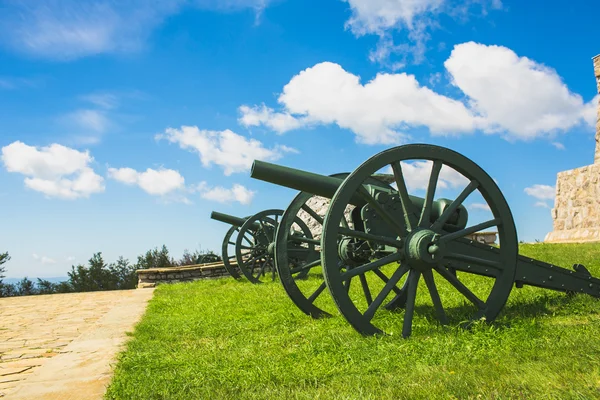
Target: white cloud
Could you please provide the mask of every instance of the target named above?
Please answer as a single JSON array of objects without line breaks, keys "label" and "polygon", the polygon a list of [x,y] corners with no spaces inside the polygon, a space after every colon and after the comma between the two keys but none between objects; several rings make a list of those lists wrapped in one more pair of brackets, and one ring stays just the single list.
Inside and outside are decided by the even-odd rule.
[{"label": "white cloud", "polygon": [[473,203],[468,206],[468,209],[476,211],[492,211],[487,203]]},{"label": "white cloud", "polygon": [[547,202],[541,201],[539,201],[534,204],[535,207],[539,207],[544,208],[551,209],[551,206],[546,203]]},{"label": "white cloud", "polygon": [[419,83],[414,76],[404,73],[379,73],[369,82],[362,84],[359,77],[344,70],[340,65],[329,62],[320,63],[297,74],[284,87],[278,99],[281,109],[277,111],[264,105],[251,107],[246,105],[240,107],[241,117],[238,121],[245,126],[266,126],[280,133],[306,126],[322,124],[336,124],[355,133],[359,142],[367,144],[400,144],[409,140],[410,130],[420,127],[428,128],[432,135],[467,134],[480,130],[488,134],[496,133],[508,140],[529,140],[539,137],[553,138],[557,133],[565,132],[583,123],[594,125],[590,110],[596,106],[597,98],[585,104],[580,95],[571,93],[556,72],[524,57],[520,57],[506,47],[484,45],[470,42],[457,45],[444,64],[451,77],[453,84],[468,97],[463,102],[437,93]]},{"label": "white cloud", "polygon": [[562,143],[558,142],[553,142],[551,143],[556,149],[561,150],[565,150],[565,146]]},{"label": "white cloud", "polygon": [[[426,190],[430,178],[433,162],[428,161],[401,162],[402,170],[406,185],[408,190]],[[447,189],[464,188],[470,181],[457,171],[443,164],[437,182],[436,191]],[[392,174],[391,166],[386,173]]]},{"label": "white cloud", "polygon": [[82,57],[106,53],[134,52],[143,49],[146,41],[153,29],[160,25],[166,18],[181,11],[185,5],[220,11],[234,11],[250,7],[254,9],[258,17],[268,4],[268,0],[197,0],[193,1],[179,0],[163,0],[155,1],[150,4],[141,0],[116,1],[108,0],[84,1],[70,0],[37,0],[32,2],[10,2],[3,5],[0,17],[0,35],[6,45],[18,51],[45,58],[57,60],[72,60]]},{"label": "white cloud", "polygon": [[20,173],[27,176],[24,181],[26,186],[33,190],[44,193],[48,197],[55,197],[65,199],[87,198],[94,193],[104,192],[103,178],[95,173],[90,166],[93,160],[88,151],[82,152],[57,144],[53,144],[38,150],[35,146],[29,146],[19,141],[16,141],[2,148],[2,160],[7,171]]},{"label": "white cloud", "polygon": [[75,260],[76,258],[73,256],[69,256],[65,258],[67,259],[66,260],[70,262]]},{"label": "white cloud", "polygon": [[175,191],[185,189],[185,181],[178,171],[170,169],[162,169],[156,170],[149,168],[144,172],[139,172],[131,168],[108,168],[108,176],[113,179],[128,185],[136,185],[149,194],[157,196],[162,196]]},{"label": "white cloud", "polygon": [[165,139],[172,143],[177,143],[181,148],[197,152],[204,167],[208,167],[214,164],[221,166],[226,176],[239,172],[249,171],[254,160],[271,161],[278,160],[287,152],[298,152],[294,149],[286,146],[278,145],[271,148],[264,147],[262,143],[255,139],[250,139],[235,133],[230,130],[218,131],[201,130],[194,126],[182,126],[181,129],[167,128],[164,134],[155,135],[157,140]]},{"label": "white cloud", "polygon": [[452,77],[452,81],[469,99],[469,105],[477,113],[485,118],[487,122],[486,131],[504,133],[510,137],[518,139],[530,139],[540,136],[546,136],[551,133],[568,130],[585,121],[584,116],[589,106],[584,103],[580,95],[571,93],[558,74],[554,70],[525,57],[520,57],[510,49],[500,46],[488,46],[472,42],[456,45],[444,65]]},{"label": "white cloud", "polygon": [[[297,124],[336,124],[342,128],[351,129],[356,135],[359,142],[370,144],[382,143],[387,144],[401,143],[409,139],[404,130],[424,125],[437,134],[470,131],[474,129],[478,121],[461,102],[436,93],[426,87],[420,86],[414,76],[403,73],[399,74],[379,74],[372,80],[364,85],[360,83],[360,78],[344,70],[340,65],[329,62],[322,62],[295,75],[284,88],[278,100],[285,108],[284,113],[263,113],[261,118],[246,118],[245,114],[240,121],[247,126],[261,124],[269,126],[277,125],[280,133],[285,131],[284,127],[294,127],[292,123],[276,125],[271,119],[284,119],[289,121],[289,114],[297,114]],[[246,107],[241,112],[253,109]]]},{"label": "white cloud", "polygon": [[32,255],[34,259],[39,261],[43,264],[56,264],[56,261],[53,259],[46,256],[40,256],[34,253]]},{"label": "white cloud", "polygon": [[[373,61],[381,62],[385,64],[392,54],[401,54],[401,61],[389,64],[393,70],[403,68],[410,55],[417,64],[425,60],[426,45],[430,38],[430,31],[440,26],[439,19],[440,14],[457,19],[466,20],[472,5],[479,5],[481,9],[481,14],[486,16],[489,5],[493,10],[502,8],[501,0],[480,0],[476,1],[462,0],[457,1],[433,0],[342,0],[348,3],[352,13],[350,18],[345,22],[345,27],[350,30],[358,37],[365,35],[372,34],[379,36],[379,40],[376,48],[370,52],[369,58]],[[394,32],[406,31],[400,40],[394,39]]]},{"label": "white cloud", "polygon": [[539,184],[534,184],[533,186],[525,188],[524,190],[526,194],[540,200],[554,200],[556,190],[554,186],[545,185]]},{"label": "white cloud", "polygon": [[263,104],[264,105],[251,107],[244,105],[238,108],[242,115],[239,119],[239,122],[244,126],[255,126],[264,125],[278,133],[284,133],[290,130],[297,129],[303,125],[302,121],[294,117],[288,113],[278,113]]},{"label": "white cloud", "polygon": [[103,111],[91,109],[80,109],[63,116],[63,121],[72,125],[77,128],[96,133],[104,133],[110,125],[110,123]]},{"label": "white cloud", "polygon": [[201,182],[194,190],[200,192],[200,196],[205,199],[222,203],[229,203],[235,201],[241,204],[246,205],[250,204],[256,192],[248,189],[242,185],[238,184],[233,184],[232,188],[228,189],[221,186],[209,187],[205,182]]}]

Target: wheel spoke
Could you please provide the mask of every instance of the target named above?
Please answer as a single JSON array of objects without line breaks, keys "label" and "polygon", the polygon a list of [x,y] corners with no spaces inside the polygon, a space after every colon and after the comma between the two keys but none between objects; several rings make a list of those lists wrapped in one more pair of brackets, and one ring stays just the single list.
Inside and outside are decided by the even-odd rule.
[{"label": "wheel spoke", "polygon": [[397,248],[401,248],[404,246],[402,242],[398,240],[391,239],[387,237],[375,235],[359,231],[341,227],[338,228],[338,233],[343,235],[352,237],[381,243]]},{"label": "wheel spoke", "polygon": [[470,234],[475,233],[484,229],[494,226],[499,226],[502,222],[500,218],[495,218],[495,219],[484,222],[462,230],[441,236],[439,239],[440,242],[445,242],[453,240],[457,238],[465,237]]},{"label": "wheel spoke", "polygon": [[396,284],[409,269],[404,265],[400,265],[396,270],[372,303],[368,307],[363,316],[369,320],[372,319],[376,311],[385,299],[395,286]]},{"label": "wheel spoke", "polygon": [[400,260],[401,254],[396,252],[376,260],[360,266],[351,269],[340,275],[343,280],[362,274],[363,274],[369,271],[383,266],[392,262]]},{"label": "wheel spoke", "polygon": [[360,274],[359,277],[364,294],[368,305],[369,305],[373,302],[372,297],[368,283],[364,274]]},{"label": "wheel spoke", "polygon": [[411,274],[409,274],[408,279],[407,298],[405,311],[403,323],[402,336],[405,338],[410,336],[412,331],[412,321],[413,317],[419,278],[421,273],[415,270],[411,270]]},{"label": "wheel spoke", "polygon": [[302,205],[301,208],[303,210],[307,213],[321,225],[323,225],[324,219],[320,216],[311,208],[310,208],[306,203]]},{"label": "wheel spoke", "polygon": [[436,267],[436,271],[458,290],[464,296],[476,306],[480,310],[485,307],[485,303],[481,300],[469,289],[453,275],[444,267]]},{"label": "wheel spoke", "polygon": [[428,269],[423,272],[422,274],[430,294],[437,316],[439,320],[442,325],[447,325],[447,318],[438,292],[436,286],[434,278],[432,271]]},{"label": "wheel spoke", "polygon": [[424,227],[430,224],[432,206],[435,193],[440,172],[441,172],[442,164],[440,160],[435,160],[433,164],[428,184],[426,191],[425,201],[423,206],[418,224],[419,227]]},{"label": "wheel spoke", "polygon": [[[386,283],[390,280],[389,279],[380,269],[376,269],[372,271],[385,283]],[[402,290],[395,285],[392,288],[393,291],[397,294],[401,294],[402,292]]]},{"label": "wheel spoke", "polygon": [[412,202],[408,193],[400,162],[395,162],[391,164],[391,165],[399,194],[402,202],[404,213],[405,222],[408,229],[410,231],[414,230],[417,227],[416,214],[414,211],[414,206]]},{"label": "wheel spoke", "polygon": [[322,293],[326,286],[326,284],[324,280],[321,284],[313,294],[309,297],[308,296],[308,301],[311,303],[313,303],[316,298]]},{"label": "wheel spoke", "polygon": [[303,265],[303,266],[290,269],[290,273],[293,274],[307,270],[308,270],[316,266],[321,264],[321,261],[322,260],[318,259],[314,261]]},{"label": "wheel spoke", "polygon": [[440,230],[450,217],[463,202],[480,184],[475,180],[471,180],[469,184],[451,204],[447,208],[431,227],[431,229],[435,231]]},{"label": "wheel spoke", "polygon": [[406,236],[406,227],[399,225],[395,218],[391,215],[380,205],[378,201],[373,198],[368,192],[364,186],[359,186],[358,193],[364,200],[368,202],[370,206],[374,209],[376,213],[380,215],[382,219],[390,225],[398,235],[402,236]]}]

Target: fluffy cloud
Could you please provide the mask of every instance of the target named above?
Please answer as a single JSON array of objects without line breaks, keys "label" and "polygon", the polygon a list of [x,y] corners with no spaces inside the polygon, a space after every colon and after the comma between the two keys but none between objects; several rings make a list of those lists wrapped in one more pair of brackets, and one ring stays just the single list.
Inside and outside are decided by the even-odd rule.
[{"label": "fluffy cloud", "polygon": [[497,133],[509,140],[528,140],[540,137],[552,137],[582,124],[595,125],[595,118],[589,117],[599,98],[587,103],[577,94],[571,93],[555,71],[524,57],[520,57],[507,47],[490,46],[469,42],[456,46],[444,64],[454,85],[467,96],[464,102],[437,93],[419,83],[414,76],[404,73],[391,74],[381,73],[365,84],[361,84],[359,77],[344,70],[340,65],[328,62],[320,63],[297,74],[284,87],[278,99],[283,109],[277,111],[264,105],[251,107],[246,105],[241,106],[239,122],[245,126],[265,126],[279,133],[302,127],[321,124],[334,124],[354,132],[358,142],[369,144],[399,144],[408,140],[411,128],[426,127],[433,135],[454,134],[468,134],[480,130],[487,133]]},{"label": "fluffy cloud", "polygon": [[[379,74],[372,80],[364,85],[360,83],[360,78],[344,70],[340,65],[329,62],[322,62],[295,75],[284,88],[278,100],[286,108],[281,114],[269,110],[261,114],[261,118],[253,118],[256,108],[241,107],[242,116],[239,122],[247,127],[260,124],[278,127],[277,131],[282,132],[302,124],[336,124],[342,128],[350,129],[356,134],[359,142],[370,144],[382,143],[387,144],[400,143],[408,139],[403,130],[413,127],[425,126],[435,133],[473,131],[478,121],[461,102],[438,94],[418,83],[414,76],[403,73],[399,74]],[[290,114],[297,114],[296,125],[289,122]],[[286,120],[287,124],[278,124],[272,120]],[[248,118],[249,110],[253,113]]]},{"label": "fluffy cloud", "polygon": [[516,139],[529,139],[560,131],[565,131],[583,122],[590,122],[587,115],[590,105],[584,103],[580,95],[571,93],[558,74],[554,70],[525,57],[520,57],[510,49],[500,46],[488,46],[472,42],[456,45],[444,65],[452,77],[452,83],[468,96],[471,109],[487,120],[486,132],[503,132]]},{"label": "fluffy cloud", "polygon": [[539,184],[535,184],[532,186],[524,189],[525,193],[540,200],[554,200],[556,190],[554,186],[545,185]]},{"label": "fluffy cloud", "polygon": [[[428,161],[401,162],[402,170],[406,185],[408,190],[426,190],[428,185],[433,163]],[[440,190],[449,189],[464,188],[470,181],[457,171],[445,165],[443,165],[439,175],[436,188],[436,192]],[[393,172],[390,166],[387,173],[393,174]]]},{"label": "fluffy cloud", "polygon": [[218,131],[201,130],[194,126],[182,126],[181,129],[167,128],[164,134],[155,135],[157,140],[165,139],[172,143],[177,143],[181,148],[197,152],[204,167],[209,167],[213,164],[218,165],[224,169],[224,174],[228,176],[234,173],[249,171],[254,160],[272,161],[280,159],[285,152],[297,152],[296,150],[282,145],[278,145],[272,148],[267,148],[259,141],[255,139],[250,139],[235,133],[230,130]]},{"label": "fluffy cloud", "polygon": [[26,176],[25,185],[30,189],[44,193],[48,197],[53,197],[65,199],[88,198],[92,193],[104,192],[104,181],[102,177],[96,174],[89,165],[93,160],[88,151],[82,152],[58,144],[54,144],[40,149],[25,144],[20,141],[16,141],[2,148],[2,160],[7,171],[20,173]]},{"label": "fluffy cloud", "polygon": [[235,201],[241,204],[246,205],[250,204],[256,192],[248,189],[242,185],[238,184],[235,184],[229,189],[220,186],[210,187],[204,182],[202,182],[193,189],[198,192],[199,192],[201,197],[205,199],[222,203],[229,203]]},{"label": "fluffy cloud", "polygon": [[108,176],[113,179],[128,185],[136,185],[149,194],[157,196],[163,196],[172,192],[185,189],[185,181],[178,171],[170,169],[162,169],[156,170],[149,168],[143,172],[139,172],[131,168],[108,168]]},{"label": "fluffy cloud", "polygon": [[43,264],[56,264],[56,261],[53,259],[46,256],[40,256],[34,253],[32,255],[34,259],[39,261]]},{"label": "fluffy cloud", "polygon": [[220,11],[233,11],[246,8],[254,8],[258,17],[269,2],[268,0],[166,0],[154,1],[151,5],[141,0],[116,1],[106,0],[89,1],[67,0],[37,0],[32,2],[9,2],[3,5],[0,15],[0,36],[6,45],[18,51],[45,58],[57,60],[70,60],[87,56],[105,53],[131,52],[140,50],[154,28],[158,26],[168,17],[181,11],[185,5]]},{"label": "fluffy cloud", "polygon": [[492,211],[487,203],[473,203],[467,206],[467,208],[471,210],[478,211]]},{"label": "fluffy cloud", "polygon": [[527,195],[531,196],[539,200],[533,205],[536,207],[551,208],[547,203],[547,201],[553,201],[555,198],[556,190],[554,186],[538,184],[533,185],[533,186],[525,188],[524,191]]},{"label": "fluffy cloud", "polygon": [[[374,34],[380,37],[375,49],[371,51],[369,58],[373,61],[381,62],[395,69],[403,68],[410,55],[415,63],[420,63],[425,60],[426,44],[430,38],[430,31],[440,25],[437,17],[443,13],[446,17],[459,18],[465,21],[468,17],[472,5],[477,5],[481,7],[481,14],[486,15],[488,8],[495,9],[502,8],[501,0],[480,0],[476,1],[464,0],[453,1],[443,0],[342,0],[348,3],[351,11],[351,17],[345,22],[345,27],[350,30],[358,37],[369,34]],[[407,34],[400,39],[401,44],[394,44],[399,40],[394,40],[393,31],[403,31]],[[391,64],[387,62],[392,54],[400,54],[402,59]]]}]

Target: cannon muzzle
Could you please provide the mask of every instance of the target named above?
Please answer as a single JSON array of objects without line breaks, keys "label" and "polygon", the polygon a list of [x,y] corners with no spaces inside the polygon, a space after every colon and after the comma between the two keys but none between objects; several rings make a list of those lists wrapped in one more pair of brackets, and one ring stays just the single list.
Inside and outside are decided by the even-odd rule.
[{"label": "cannon muzzle", "polygon": [[[288,167],[257,160],[255,160],[252,166],[250,177],[267,182],[331,199],[344,179],[328,176],[321,175]],[[464,228],[467,224],[468,214],[466,208],[461,204],[449,219],[446,225],[452,226],[452,230]],[[443,212],[453,201],[445,199],[439,199],[433,202],[430,218],[432,223],[439,218]],[[416,210],[421,210],[425,200],[422,198],[414,196],[409,197]],[[355,206],[360,207],[364,206],[367,202],[357,194],[351,198],[350,203]],[[387,185],[382,181],[381,186],[384,191]]]}]

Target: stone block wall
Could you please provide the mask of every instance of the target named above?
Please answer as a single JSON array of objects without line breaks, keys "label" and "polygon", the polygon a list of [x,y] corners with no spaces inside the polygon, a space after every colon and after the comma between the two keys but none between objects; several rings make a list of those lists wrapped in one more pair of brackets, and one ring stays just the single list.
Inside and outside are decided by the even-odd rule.
[{"label": "stone block wall", "polygon": [[160,283],[169,283],[191,281],[202,279],[212,279],[226,277],[230,276],[221,261],[217,263],[203,264],[189,266],[164,268],[142,269],[135,271],[138,275],[138,288],[147,288],[154,287]]},{"label": "stone block wall", "polygon": [[592,165],[558,173],[556,191],[555,205],[552,210],[553,224],[553,231],[548,234],[545,239],[546,242],[591,242],[600,241],[600,162]]}]

